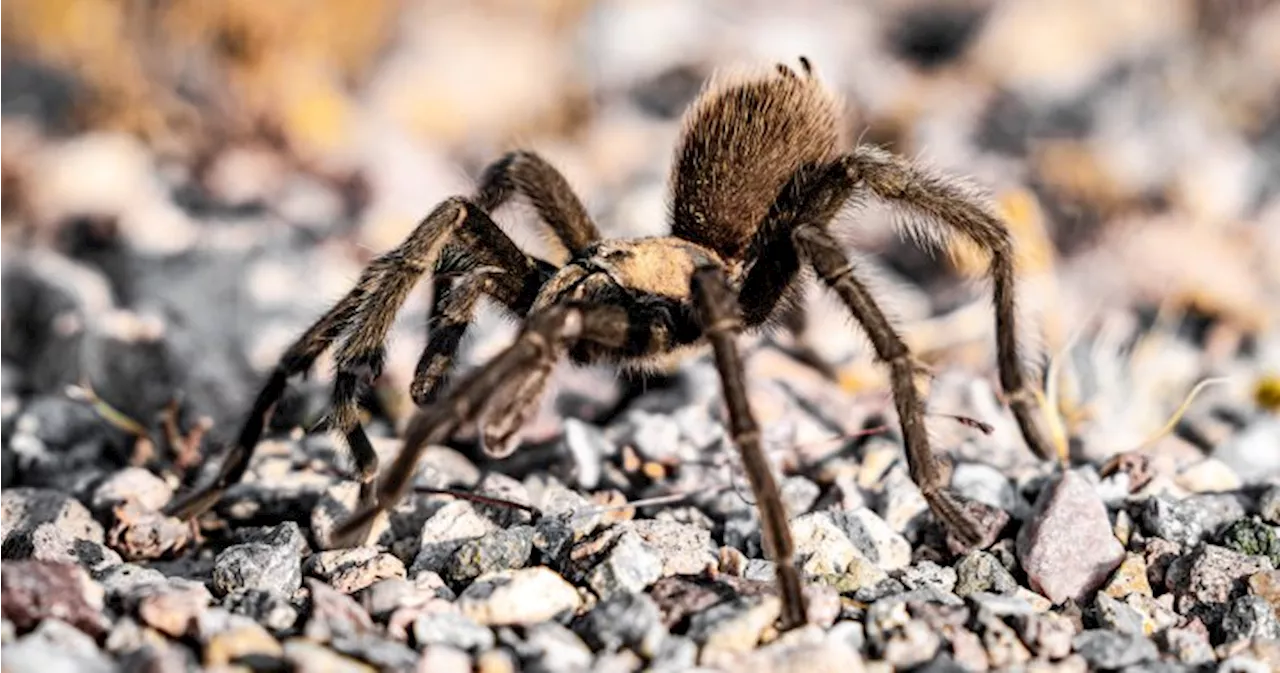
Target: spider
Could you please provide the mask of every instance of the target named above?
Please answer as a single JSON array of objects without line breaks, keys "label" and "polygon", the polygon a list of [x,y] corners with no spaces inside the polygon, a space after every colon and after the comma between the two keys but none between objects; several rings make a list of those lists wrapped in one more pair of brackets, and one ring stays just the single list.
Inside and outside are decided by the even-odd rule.
[{"label": "spider", "polygon": [[[628,240],[604,239],[561,174],[535,153],[516,150],[486,168],[473,198],[451,197],[433,209],[400,246],[372,261],[353,289],[290,346],[258,395],[237,440],[213,482],[172,504],[169,514],[187,519],[211,507],[245,472],[270,408],[281,398],[289,377],[308,371],[320,353],[334,346],[336,366],[330,424],[347,438],[362,487],[359,509],[334,532],[334,543],[344,544],[366,535],[374,519],[406,494],[424,448],[445,441],[462,425],[477,424],[483,450],[497,458],[513,452],[520,428],[533,412],[556,362],[565,357],[576,363],[610,363],[634,370],[708,344],[721,378],[731,440],[738,448],[761,517],[763,546],[776,564],[784,629],[805,622],[806,604],[785,511],[747,397],[738,335],[786,319],[812,270],[838,296],[869,337],[877,359],[888,367],[910,473],[934,514],[963,546],[990,544],[991,532],[968,502],[949,492],[942,470],[931,453],[916,376],[920,367],[827,227],[846,203],[868,193],[974,241],[991,254],[999,379],[1029,448],[1045,459],[1052,455],[1048,439],[1038,421],[1036,399],[1020,366],[1015,333],[1013,245],[1007,229],[986,203],[960,184],[875,147],[859,146],[850,152],[839,149],[840,104],[802,56],[799,71],[782,64],[764,72],[716,75],[687,110],[671,176],[670,235]],[[357,397],[384,367],[384,340],[410,290],[428,272],[434,281],[431,330],[410,390],[418,409],[407,425],[403,450],[375,484],[378,460],[359,422]],[[443,392],[462,338],[485,295],[524,321],[512,345]],[[517,193],[523,194],[572,257],[561,267],[525,254],[495,224],[490,214]]]}]

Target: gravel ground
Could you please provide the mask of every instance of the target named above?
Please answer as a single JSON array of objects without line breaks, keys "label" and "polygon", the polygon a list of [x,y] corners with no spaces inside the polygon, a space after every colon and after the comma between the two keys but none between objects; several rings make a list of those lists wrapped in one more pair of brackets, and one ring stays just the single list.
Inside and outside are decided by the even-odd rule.
[{"label": "gravel ground", "polygon": [[[290,3],[229,3],[210,13],[176,1],[147,42],[115,3],[83,2],[73,10],[95,37],[64,29],[35,1],[6,3],[4,118],[2,633],[5,671],[367,670],[498,671],[1280,670],[1280,266],[1280,28],[1280,4],[1255,0],[1109,3],[1102,0],[809,2],[804,13],[783,13],[768,3],[599,2],[485,3],[444,12],[434,3],[331,3],[312,13]],[[744,337],[749,392],[786,499],[811,602],[808,627],[779,634],[779,608],[752,498],[727,437],[715,369],[695,356],[633,398],[613,371],[564,367],[513,457],[488,460],[466,432],[427,452],[414,484],[498,496],[524,509],[417,492],[396,508],[375,546],[327,551],[324,541],[358,496],[343,444],[319,429],[332,381],[328,359],[291,385],[243,482],[195,526],[162,515],[165,503],[215,472],[219,455],[281,350],[444,196],[467,192],[484,164],[515,145],[534,148],[563,170],[608,235],[662,233],[666,177],[680,112],[716,67],[794,60],[803,53],[849,102],[848,133],[982,183],[1002,207],[1020,247],[1025,340],[1062,439],[1063,463],[1039,462],[1025,448],[996,384],[991,311],[981,258],[958,244],[933,257],[893,234],[894,213],[870,203],[841,219],[838,235],[862,256],[911,345],[930,366],[930,429],[958,493],[1006,511],[1010,522],[990,548],[956,556],[908,475],[885,376],[839,306],[815,289],[803,341],[836,369],[834,380],[801,363],[785,333]],[[396,321],[386,372],[366,399],[367,427],[386,466],[397,450],[430,295],[425,283]],[[476,367],[509,342],[517,326],[486,307],[462,351],[462,366]],[[499,223],[532,252],[555,258],[526,207],[503,210]],[[977,418],[989,433],[946,416]]]}]

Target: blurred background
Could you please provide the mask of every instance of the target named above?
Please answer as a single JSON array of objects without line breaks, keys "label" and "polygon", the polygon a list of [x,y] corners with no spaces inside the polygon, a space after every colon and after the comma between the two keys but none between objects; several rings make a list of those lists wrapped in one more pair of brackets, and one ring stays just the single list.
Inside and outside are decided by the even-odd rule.
[{"label": "blurred background", "polygon": [[[124,461],[155,461],[136,452],[229,436],[265,373],[292,339],[349,288],[369,259],[397,244],[441,198],[469,191],[484,165],[515,146],[536,149],[563,171],[608,236],[664,233],[667,177],[681,112],[716,68],[811,59],[820,77],[847,102],[848,140],[879,144],[977,182],[996,199],[1019,239],[1027,365],[1048,376],[1047,403],[1073,456],[1093,460],[1146,444],[1202,380],[1211,382],[1158,444],[1175,456],[1217,451],[1240,474],[1280,475],[1280,452],[1258,450],[1278,434],[1272,412],[1280,403],[1280,337],[1275,328],[1280,278],[1280,3],[1267,0],[868,0],[864,2],[679,2],[668,0],[271,0],[9,0],[3,4],[3,368],[6,483],[67,483],[77,472],[9,441],[35,425],[75,428],[86,413],[107,419],[123,436]],[[897,236],[890,213],[869,203],[841,218],[840,235],[866,258],[912,346],[936,368],[935,403],[988,420],[1003,419],[993,378],[994,334],[982,256],[958,244],[934,255]],[[883,378],[844,313],[817,291],[807,340],[840,371],[836,387],[846,395],[883,394]],[[370,404],[375,431],[387,436],[408,410],[407,388],[424,338],[428,285],[422,285],[399,320],[386,374]],[[278,429],[312,423],[323,413],[329,364],[324,361],[275,416]],[[490,310],[473,332],[464,360],[480,363],[508,338],[515,327]],[[516,241],[554,258],[528,208],[516,205],[496,217]],[[565,388],[610,392],[611,374],[565,373]],[[1016,432],[1002,420],[992,441],[1016,445]]]}]

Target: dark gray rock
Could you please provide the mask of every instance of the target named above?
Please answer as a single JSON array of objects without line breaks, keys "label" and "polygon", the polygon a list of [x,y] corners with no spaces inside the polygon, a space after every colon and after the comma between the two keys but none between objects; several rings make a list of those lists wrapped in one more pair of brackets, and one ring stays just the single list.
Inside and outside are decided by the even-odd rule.
[{"label": "dark gray rock", "polygon": [[982,551],[976,551],[968,553],[954,566],[957,578],[954,590],[955,594],[962,597],[978,592],[1002,594],[1011,594],[1017,591],[1020,586],[1012,575],[992,554]]},{"label": "dark gray rock", "polygon": [[1280,624],[1270,603],[1264,597],[1251,595],[1237,598],[1230,603],[1222,617],[1221,630],[1223,641],[1228,643],[1245,639],[1280,639]]},{"label": "dark gray rock", "polygon": [[1117,669],[1157,659],[1159,655],[1157,647],[1150,639],[1138,634],[1128,634],[1102,629],[1093,629],[1080,632],[1073,640],[1073,647],[1093,668],[1108,669]]},{"label": "dark gray rock", "polygon": [[526,525],[519,525],[506,529],[500,529],[488,535],[466,541],[454,552],[450,561],[444,569],[445,578],[455,586],[464,584],[486,573],[497,571],[524,567],[529,559],[533,547],[534,527]]},{"label": "dark gray rock", "polygon": [[656,657],[667,633],[662,621],[659,609],[655,601],[645,593],[619,593],[601,602],[575,622],[574,628],[587,644],[597,651],[614,652],[626,648],[647,659]]},{"label": "dark gray rock", "polygon": [[1143,507],[1142,522],[1145,532],[1150,535],[1166,539],[1184,546],[1192,546],[1201,541],[1206,535],[1204,513],[1192,504],[1173,499],[1165,495],[1159,495],[1148,498]]},{"label": "dark gray rock", "polygon": [[495,643],[495,636],[490,628],[479,624],[462,614],[455,612],[431,612],[419,615],[413,623],[412,632],[415,646],[420,649],[432,645],[445,645],[474,654],[491,649]]},{"label": "dark gray rock", "polygon": [[217,555],[213,571],[213,583],[217,592],[222,595],[253,589],[290,596],[300,588],[302,583],[301,558],[296,546],[285,544],[271,544],[264,542],[248,542],[229,547]]},{"label": "dark gray rock", "polygon": [[1260,498],[1258,504],[1258,512],[1260,517],[1266,522],[1273,525],[1280,525],[1280,486],[1272,486],[1266,490]]},{"label": "dark gray rock", "polygon": [[294,627],[299,617],[299,610],[290,598],[278,592],[264,591],[260,589],[247,589],[226,595],[222,602],[222,606],[234,614],[246,616],[272,631],[279,634],[285,633]]},{"label": "dark gray rock", "polygon": [[948,566],[942,566],[930,561],[925,560],[902,569],[897,577],[908,591],[929,586],[945,592],[953,592],[958,582],[958,573],[955,568]]},{"label": "dark gray rock", "polygon": [[1143,622],[1143,617],[1136,609],[1109,596],[1104,593],[1098,593],[1094,607],[1097,620],[1100,626],[1124,633],[1144,635]]}]

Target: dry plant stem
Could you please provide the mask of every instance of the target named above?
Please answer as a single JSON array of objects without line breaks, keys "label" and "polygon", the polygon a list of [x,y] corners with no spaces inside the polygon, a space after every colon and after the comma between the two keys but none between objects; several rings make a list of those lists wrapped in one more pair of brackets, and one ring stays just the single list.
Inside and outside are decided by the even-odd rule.
[{"label": "dry plant stem", "polygon": [[794,545],[790,532],[788,520],[779,489],[761,445],[760,431],[749,406],[745,385],[743,364],[735,341],[743,327],[736,302],[726,283],[723,272],[718,267],[705,267],[695,272],[692,281],[692,292],[707,339],[711,343],[722,384],[725,403],[728,410],[731,437],[740,450],[743,467],[757,501],[765,550],[775,563],[782,600],[783,628],[790,628],[806,623],[806,609],[800,574],[794,562]]}]

